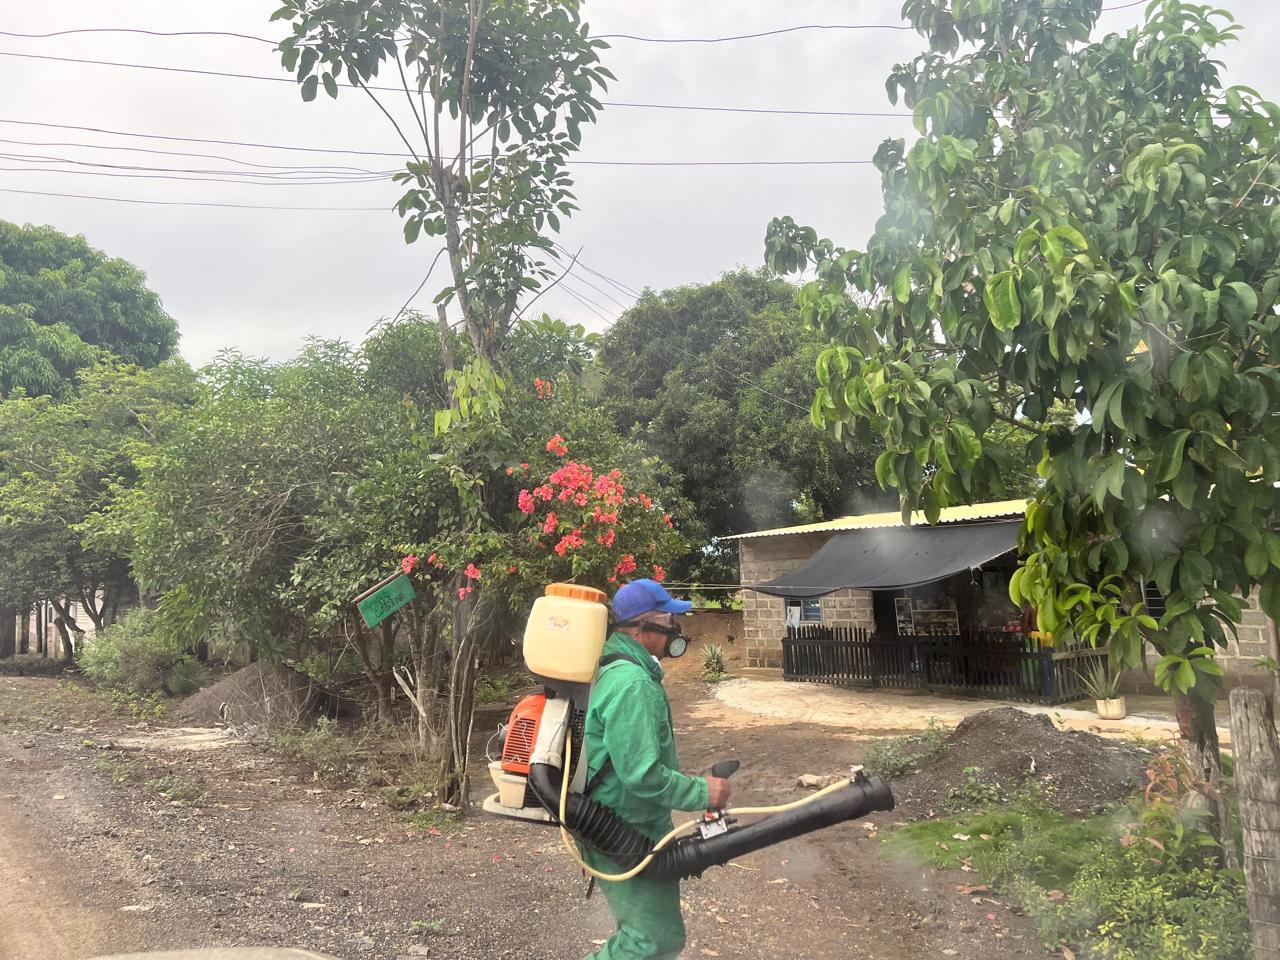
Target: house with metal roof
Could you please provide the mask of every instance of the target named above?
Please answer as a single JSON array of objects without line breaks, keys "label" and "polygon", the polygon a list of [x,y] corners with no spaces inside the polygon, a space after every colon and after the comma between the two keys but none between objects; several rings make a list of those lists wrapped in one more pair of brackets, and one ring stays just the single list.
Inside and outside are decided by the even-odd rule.
[{"label": "house with metal roof", "polygon": [[[1033,613],[1016,608],[1009,599],[1009,578],[1018,565],[1018,540],[1028,501],[1010,500],[943,509],[935,525],[917,513],[905,524],[900,511],[871,513],[732,536],[739,546],[747,666],[782,669],[786,678],[874,687],[913,688],[1052,703],[1079,699],[1084,693],[1080,675],[1100,653],[1092,648],[1060,649],[1036,629]],[[1250,664],[1268,653],[1275,641],[1274,625],[1254,606],[1222,659],[1229,672],[1249,680]],[[1157,593],[1147,599],[1150,605],[1163,604]]]}]

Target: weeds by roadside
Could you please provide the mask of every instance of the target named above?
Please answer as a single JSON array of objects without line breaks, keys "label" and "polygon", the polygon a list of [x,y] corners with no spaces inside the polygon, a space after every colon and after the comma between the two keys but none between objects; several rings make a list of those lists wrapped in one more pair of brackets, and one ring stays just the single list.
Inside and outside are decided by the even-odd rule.
[{"label": "weeds by roadside", "polygon": [[119,784],[137,782],[143,775],[137,764],[124,758],[107,756],[94,761],[94,768],[99,772],[107,776],[115,784]]},{"label": "weeds by roadside", "polygon": [[941,753],[945,746],[944,740],[949,730],[936,718],[930,717],[926,729],[918,734],[893,738],[878,743],[869,750],[865,764],[868,771],[889,779],[896,779],[913,770],[923,762]]},{"label": "weeds by roadside", "polygon": [[191,804],[197,804],[205,799],[206,793],[199,782],[191,778],[172,774],[147,780],[143,785],[143,789],[165,800]]},{"label": "weeds by roadside", "polygon": [[[1241,874],[1220,868],[1219,847],[1205,828],[1203,808],[1196,803],[1195,785],[1185,778],[1183,766],[1164,754],[1153,759],[1149,788],[1128,804],[1082,820],[1072,820],[1051,808],[1031,790],[1001,806],[977,768],[965,769],[965,783],[953,790],[953,815],[914,823],[889,831],[884,839],[889,849],[912,860],[973,873],[984,890],[989,886],[1012,899],[1033,918],[1046,945],[1071,947],[1094,960],[1245,960],[1249,954],[1249,923]],[[958,892],[980,889],[976,884],[958,887]]]},{"label": "weeds by roadside", "polygon": [[484,675],[477,678],[475,688],[475,703],[480,704],[488,704],[503,703],[509,700],[515,692],[533,685],[535,681],[531,676],[523,672]]},{"label": "weeds by roadside", "polygon": [[720,645],[709,643],[701,650],[701,667],[700,676],[702,680],[711,683],[718,682],[726,678],[727,672],[723,649]]}]

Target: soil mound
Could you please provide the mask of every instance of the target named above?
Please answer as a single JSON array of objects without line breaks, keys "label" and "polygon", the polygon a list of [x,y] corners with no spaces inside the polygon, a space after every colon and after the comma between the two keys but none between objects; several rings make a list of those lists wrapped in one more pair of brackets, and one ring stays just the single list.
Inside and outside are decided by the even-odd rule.
[{"label": "soil mound", "polygon": [[254,663],[231,674],[220,681],[184,700],[178,709],[179,714],[198,724],[208,725],[255,726],[273,728],[309,727],[327,710],[329,697],[309,677],[286,666]]},{"label": "soil mound", "polygon": [[1069,816],[1087,814],[1104,805],[1124,801],[1145,781],[1144,771],[1152,754],[1139,746],[1083,732],[1059,730],[1048,716],[1006,707],[980,712],[965,718],[945,740],[945,751],[922,763],[915,774],[896,787],[900,805],[914,816],[943,808],[952,790],[965,784],[967,768],[979,768],[978,781],[996,787],[1004,800],[1019,794],[1030,784],[1036,785],[1047,803]]}]

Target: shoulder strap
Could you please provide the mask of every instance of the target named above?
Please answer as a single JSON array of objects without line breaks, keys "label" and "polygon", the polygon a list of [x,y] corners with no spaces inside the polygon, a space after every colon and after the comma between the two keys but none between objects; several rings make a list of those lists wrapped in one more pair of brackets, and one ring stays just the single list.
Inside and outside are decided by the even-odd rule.
[{"label": "shoulder strap", "polygon": [[[608,773],[613,771],[613,762],[611,756],[606,756],[604,763],[589,780],[584,788],[584,795],[589,796]],[[643,667],[642,663],[627,653],[612,653],[604,656],[599,661],[598,670],[618,661],[627,661],[639,666]]]},{"label": "shoulder strap", "polygon": [[598,669],[619,661],[628,661],[638,666],[644,666],[641,662],[629,654],[625,653],[613,653],[602,656],[599,662]]}]

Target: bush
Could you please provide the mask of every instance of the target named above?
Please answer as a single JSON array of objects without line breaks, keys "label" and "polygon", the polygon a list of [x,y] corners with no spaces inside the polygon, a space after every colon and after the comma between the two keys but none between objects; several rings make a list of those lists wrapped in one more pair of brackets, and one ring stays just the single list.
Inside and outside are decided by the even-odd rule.
[{"label": "bush", "polygon": [[716,644],[709,643],[701,650],[701,678],[708,682],[717,682],[724,679],[727,671],[722,647]]},{"label": "bush", "polygon": [[1040,931],[1047,941],[1087,945],[1087,956],[1099,960],[1242,960],[1250,956],[1250,929],[1243,879],[1238,872],[1199,867],[1184,870],[1155,860],[1144,844],[1136,843],[1125,849],[1116,844],[1098,845],[1094,856],[1068,888],[1066,902],[1037,911]]},{"label": "bush", "polygon": [[476,704],[488,704],[503,703],[509,700],[515,692],[530,686],[536,683],[528,673],[517,672],[508,674],[482,675],[476,679],[474,699]]},{"label": "bush", "polygon": [[83,646],[79,656],[80,667],[99,685],[140,697],[161,693],[181,697],[198,689],[205,680],[205,671],[181,645],[159,630],[155,611],[138,608],[128,612],[116,622]]},{"label": "bush", "polygon": [[936,718],[930,717],[925,731],[915,735],[894,738],[877,744],[868,752],[865,764],[868,771],[889,779],[896,779],[913,769],[922,762],[938,754],[944,749],[947,730]]}]

